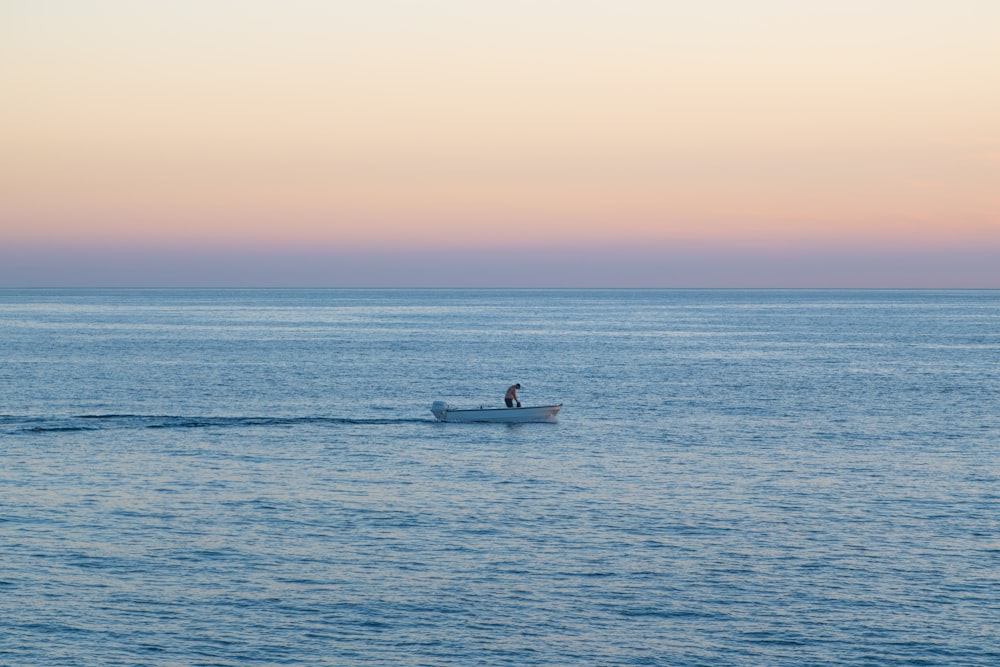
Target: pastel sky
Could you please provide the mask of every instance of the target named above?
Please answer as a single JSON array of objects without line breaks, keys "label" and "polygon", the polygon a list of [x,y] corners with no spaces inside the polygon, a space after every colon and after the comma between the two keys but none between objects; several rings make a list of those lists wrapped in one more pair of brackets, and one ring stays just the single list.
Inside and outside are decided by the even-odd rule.
[{"label": "pastel sky", "polygon": [[274,0],[6,0],[0,3],[0,286],[125,285],[936,287],[1000,287],[1000,3],[993,0],[503,0]]}]

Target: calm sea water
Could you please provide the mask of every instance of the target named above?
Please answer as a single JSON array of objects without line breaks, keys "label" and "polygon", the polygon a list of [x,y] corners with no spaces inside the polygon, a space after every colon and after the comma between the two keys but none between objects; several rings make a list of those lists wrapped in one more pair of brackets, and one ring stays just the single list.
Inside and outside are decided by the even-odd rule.
[{"label": "calm sea water", "polygon": [[[1000,291],[326,291],[0,290],[0,665],[997,665],[1000,655]],[[501,404],[504,389],[520,381],[524,404],[564,402],[558,425],[436,424],[428,408],[436,398],[464,407]]]}]

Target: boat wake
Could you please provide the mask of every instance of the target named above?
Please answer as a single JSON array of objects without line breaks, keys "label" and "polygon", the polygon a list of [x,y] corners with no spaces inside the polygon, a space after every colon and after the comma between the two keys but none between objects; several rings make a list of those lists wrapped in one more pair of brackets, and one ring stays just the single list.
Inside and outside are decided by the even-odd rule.
[{"label": "boat wake", "polygon": [[306,417],[218,417],[112,414],[93,414],[67,417],[50,417],[0,416],[0,431],[9,435],[24,433],[59,433],[84,431],[159,429],[210,429],[272,427],[292,427],[311,424],[323,426],[368,425],[384,425],[414,423],[434,423],[434,418],[370,418]]}]

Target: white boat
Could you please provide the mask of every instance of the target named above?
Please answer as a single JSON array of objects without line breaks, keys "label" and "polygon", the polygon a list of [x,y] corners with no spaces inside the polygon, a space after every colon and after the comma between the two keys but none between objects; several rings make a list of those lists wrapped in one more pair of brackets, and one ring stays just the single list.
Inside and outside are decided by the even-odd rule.
[{"label": "white boat", "polygon": [[495,408],[459,409],[453,408],[443,401],[435,401],[431,407],[431,411],[438,420],[444,422],[487,422],[504,423],[555,422],[556,416],[563,404],[514,408]]}]

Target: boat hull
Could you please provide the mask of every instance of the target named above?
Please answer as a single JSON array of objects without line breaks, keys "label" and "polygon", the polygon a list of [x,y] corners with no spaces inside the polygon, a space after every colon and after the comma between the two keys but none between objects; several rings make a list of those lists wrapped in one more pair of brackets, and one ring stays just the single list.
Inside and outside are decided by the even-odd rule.
[{"label": "boat hull", "polygon": [[556,421],[556,417],[563,404],[543,406],[532,406],[519,408],[473,409],[454,409],[441,401],[437,401],[431,406],[431,411],[438,420],[444,422],[476,422],[499,423],[532,423],[543,422],[552,423]]}]

